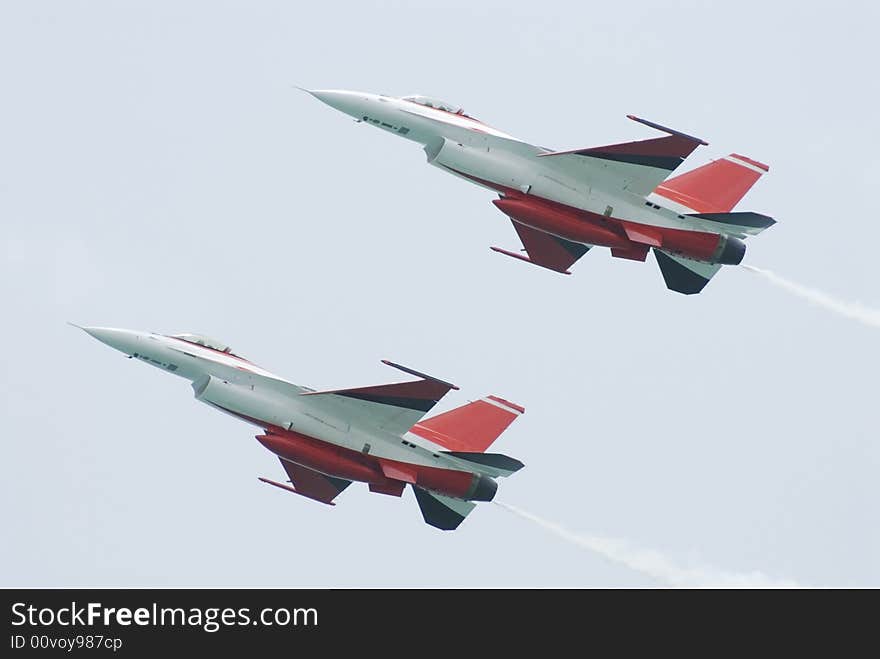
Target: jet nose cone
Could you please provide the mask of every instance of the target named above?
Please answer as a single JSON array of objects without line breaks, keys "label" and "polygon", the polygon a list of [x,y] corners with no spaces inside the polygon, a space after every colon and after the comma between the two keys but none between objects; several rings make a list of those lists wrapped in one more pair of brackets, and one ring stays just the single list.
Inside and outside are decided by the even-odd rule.
[{"label": "jet nose cone", "polygon": [[339,89],[307,89],[306,91],[323,103],[325,103],[331,107],[339,110],[341,105],[345,102],[347,98],[351,96],[351,92],[343,91]]},{"label": "jet nose cone", "polygon": [[130,330],[102,327],[85,326],[80,328],[94,338],[111,347],[127,354],[134,352],[140,336],[139,332],[134,332]]},{"label": "jet nose cone", "polygon": [[334,103],[337,103],[350,93],[342,90],[321,89],[315,90],[306,89],[305,91],[324,103],[335,107]]},{"label": "jet nose cone", "polygon": [[353,91],[323,89],[321,90],[305,90],[314,97],[333,108],[359,119],[365,106],[369,104],[372,95]]}]

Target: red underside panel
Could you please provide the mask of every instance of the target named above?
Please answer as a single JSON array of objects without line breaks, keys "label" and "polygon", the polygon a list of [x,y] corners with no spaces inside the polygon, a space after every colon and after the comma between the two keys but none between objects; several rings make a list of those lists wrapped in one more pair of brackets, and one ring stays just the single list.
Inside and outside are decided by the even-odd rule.
[{"label": "red underside panel", "polygon": [[[401,490],[406,482],[452,496],[460,497],[467,493],[475,477],[471,472],[437,468],[375,457],[282,429],[275,429],[257,438],[265,447],[277,455],[295,463],[290,468],[294,469],[298,465],[343,479],[374,484],[378,492],[391,493]],[[297,491],[301,491],[300,482],[310,483],[308,474],[302,482],[302,475],[288,471]],[[312,490],[310,485],[306,485],[310,492],[314,491],[315,495],[307,494],[321,500],[327,493],[319,489]]]},{"label": "red underside panel", "polygon": [[[638,250],[637,243],[629,238],[623,228],[623,222],[633,229],[643,231],[648,244],[656,242],[658,238],[664,248],[700,260],[708,259],[714,253],[721,235],[711,233],[663,228],[631,222],[568,206],[560,203],[523,194],[517,190],[468,175],[456,170],[451,170],[483,185],[496,189],[505,196],[492,202],[513,220],[538,231],[549,233],[572,242],[620,249],[627,253],[631,250]],[[670,179],[656,189],[657,193],[672,198],[663,188],[676,179]],[[737,168],[749,172],[743,167]]]},{"label": "red underside panel", "polygon": [[713,253],[720,238],[718,234],[659,227],[608,217],[543,200],[520,197],[516,198],[506,197],[492,202],[517,222],[524,223],[538,232],[547,232],[571,241],[625,250],[638,250],[637,244],[664,248],[700,259],[709,258]]},{"label": "red underside panel", "polygon": [[521,196],[517,197],[505,197],[492,202],[513,220],[537,230],[556,235],[573,242],[610,247],[624,247],[630,242],[616,221],[606,217],[542,199]]},{"label": "red underside panel", "polygon": [[658,228],[625,221],[621,221],[628,238],[636,243],[653,247],[661,247],[663,243],[663,229]]},{"label": "red underside panel", "polygon": [[709,259],[715,251],[721,238],[719,234],[667,228],[661,230],[663,248],[700,260]]},{"label": "red underside panel", "polygon": [[627,259],[637,261],[645,261],[650,248],[646,245],[639,245],[635,244],[631,247],[627,248],[612,248],[611,253],[613,257]]},{"label": "red underside panel", "polygon": [[417,479],[417,468],[413,465],[381,459],[378,459],[384,475],[391,479],[408,483],[416,483]]},{"label": "red underside panel", "polygon": [[424,488],[456,497],[462,497],[467,493],[473,483],[474,473],[399,462],[380,458],[384,473],[390,477],[393,472],[403,477],[397,480],[409,482]]},{"label": "red underside panel", "polygon": [[369,484],[369,490],[372,492],[398,497],[402,496],[403,491],[406,485],[403,481],[392,481],[384,484],[377,484],[373,483]]},{"label": "red underside panel", "polygon": [[457,497],[463,497],[469,492],[474,480],[474,474],[470,472],[442,469],[424,466],[418,467],[417,484],[423,488]]},{"label": "red underside panel", "polygon": [[363,482],[384,482],[386,478],[375,459],[370,456],[288,431],[281,430],[256,437],[266,448],[277,455],[309,468],[344,479]]}]

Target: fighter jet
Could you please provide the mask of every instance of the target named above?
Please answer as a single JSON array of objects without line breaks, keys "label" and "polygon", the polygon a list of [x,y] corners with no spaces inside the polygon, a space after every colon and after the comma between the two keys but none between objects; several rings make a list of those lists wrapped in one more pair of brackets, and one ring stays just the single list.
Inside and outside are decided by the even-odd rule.
[{"label": "fighter jet", "polygon": [[400,497],[408,483],[412,488],[426,524],[444,530],[456,529],[479,501],[491,501],[497,492],[497,478],[509,476],[523,467],[521,462],[505,455],[484,452],[525,409],[492,394],[428,419],[422,419],[449,390],[458,390],[457,386],[387,360],[382,362],[418,379],[409,382],[322,391],[296,385],[246,360],[218,341],[196,334],[167,335],[103,327],[81,327],[89,335],[135,359],[190,380],[197,400],[259,427],[264,431],[255,438],[278,458],[289,480],[285,483],[262,477],[258,480],[281,489],[332,506],[336,497],[354,481],[367,483],[371,492]]},{"label": "fighter jet", "polygon": [[464,112],[459,106],[421,95],[399,97],[342,90],[305,90],[326,104],[364,123],[422,144],[430,164],[499,194],[493,204],[510,218],[524,248],[520,253],[492,246],[491,250],[559,273],[570,274],[569,268],[593,246],[608,247],[613,257],[644,262],[652,249],[668,288],[683,294],[698,294],[723,265],[740,264],[746,249],[743,238],[760,233],[776,221],[756,212],[732,212],[735,206],[769,166],[735,152],[679,176],[667,178],[704,140],[628,114],[632,120],[668,134],[662,137],[572,150],[557,151],[527,143],[491,127]]}]

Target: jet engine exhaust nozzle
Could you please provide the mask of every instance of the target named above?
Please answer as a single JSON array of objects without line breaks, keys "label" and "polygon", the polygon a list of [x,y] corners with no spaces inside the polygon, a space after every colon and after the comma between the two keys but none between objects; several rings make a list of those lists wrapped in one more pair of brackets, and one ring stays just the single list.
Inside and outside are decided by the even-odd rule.
[{"label": "jet engine exhaust nozzle", "polygon": [[497,492],[497,482],[493,479],[482,474],[475,474],[471,488],[473,492],[465,499],[475,501],[492,501]]},{"label": "jet engine exhaust nozzle", "polygon": [[738,238],[730,236],[722,236],[719,242],[714,261],[721,264],[728,265],[739,265],[743,260],[746,250],[746,246],[744,242]]}]

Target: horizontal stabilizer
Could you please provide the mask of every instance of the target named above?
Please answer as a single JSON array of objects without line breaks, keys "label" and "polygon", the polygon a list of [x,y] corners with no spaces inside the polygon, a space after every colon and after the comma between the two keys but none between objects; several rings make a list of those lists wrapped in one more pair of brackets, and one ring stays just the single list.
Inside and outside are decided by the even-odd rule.
[{"label": "horizontal stabilizer", "polygon": [[451,451],[474,452],[484,452],[517,417],[525,412],[524,408],[496,396],[488,396],[480,400],[475,401],[422,421],[412,427],[411,432]]},{"label": "horizontal stabilizer", "polygon": [[473,502],[456,499],[426,490],[417,486],[412,485],[415,495],[425,522],[433,527],[443,530],[455,530],[463,522],[465,518],[477,505]]},{"label": "horizontal stabilizer", "polygon": [[653,251],[668,289],[687,295],[700,293],[722,266],[719,264],[712,264],[694,260],[664,252],[655,248]]},{"label": "horizontal stabilizer", "polygon": [[698,213],[688,214],[688,217],[693,217],[721,224],[738,232],[755,235],[777,223],[774,218],[762,214],[753,212],[727,212],[725,213]]},{"label": "horizontal stabilizer", "polygon": [[521,461],[503,454],[474,452],[446,451],[444,453],[473,464],[475,470],[480,471],[494,477],[501,476],[508,476],[522,469],[524,465]]}]

